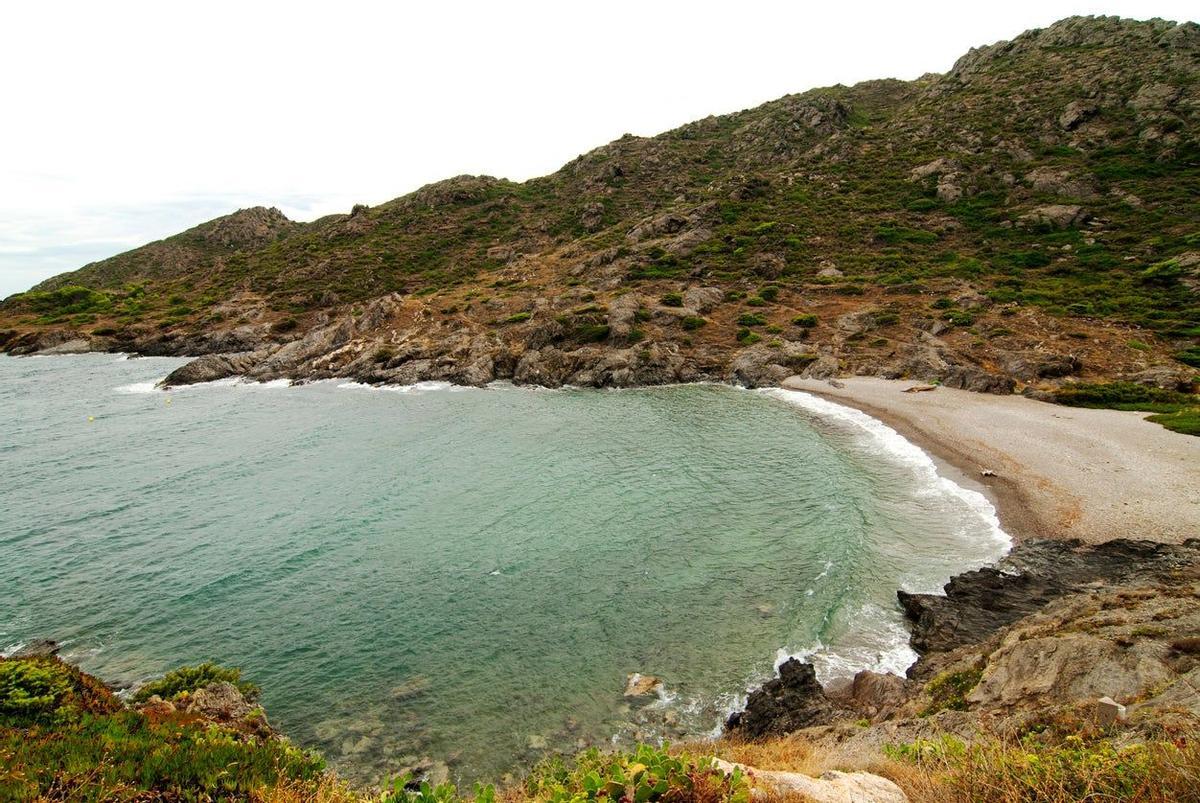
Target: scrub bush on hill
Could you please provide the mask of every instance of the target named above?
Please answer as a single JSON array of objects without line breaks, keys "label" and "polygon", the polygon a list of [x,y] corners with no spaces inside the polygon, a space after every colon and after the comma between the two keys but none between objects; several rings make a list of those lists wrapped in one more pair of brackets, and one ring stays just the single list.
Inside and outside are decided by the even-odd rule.
[{"label": "scrub bush on hill", "polygon": [[[23,801],[66,799],[82,801],[187,800],[233,801],[246,799],[264,787],[288,780],[316,781],[324,770],[324,761],[281,740],[262,740],[175,717],[156,722],[136,711],[126,710],[108,715],[87,714],[53,728],[0,728],[0,763],[7,772],[0,772],[0,800]],[[62,790],[71,790],[69,797],[61,797]]]},{"label": "scrub bush on hill", "polygon": [[[297,784],[310,791],[326,780],[324,760],[281,739],[255,737],[208,723],[181,712],[158,713],[152,716],[127,708],[98,680],[52,657],[0,660],[0,801],[67,800],[89,802],[161,800],[228,801],[251,799],[280,784]],[[235,682],[245,691],[253,690],[235,672],[209,664],[173,673],[151,687],[165,698],[218,679]]]},{"label": "scrub bush on hill", "polygon": [[158,680],[145,684],[133,696],[134,702],[143,702],[156,695],[165,700],[171,700],[185,693],[189,694],[212,683],[222,681],[232,684],[250,701],[256,699],[261,690],[257,686],[241,679],[241,670],[236,668],[225,668],[210,662],[206,662],[195,666],[185,666],[168,673]]},{"label": "scrub bush on hill", "polygon": [[1127,382],[1114,382],[1101,384],[1079,384],[1066,387],[1055,392],[1054,401],[1070,406],[1126,410],[1156,413],[1147,419],[1170,430],[1189,435],[1200,435],[1200,395],[1179,392]]},{"label": "scrub bush on hill", "polygon": [[53,665],[21,661],[7,661],[0,664],[0,715],[23,718],[35,718],[56,708],[59,702],[70,690],[68,678]]}]

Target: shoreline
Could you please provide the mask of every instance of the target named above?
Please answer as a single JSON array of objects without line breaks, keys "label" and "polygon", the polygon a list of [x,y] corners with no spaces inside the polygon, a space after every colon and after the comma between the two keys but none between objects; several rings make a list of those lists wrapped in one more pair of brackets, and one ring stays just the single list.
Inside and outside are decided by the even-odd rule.
[{"label": "shoreline", "polygon": [[791,377],[780,384],[784,389],[802,391],[861,411],[888,425],[988,496],[997,510],[1004,531],[1017,542],[1033,538],[1076,539],[1092,544],[1123,537],[1175,543],[1200,534],[1200,439],[1171,432],[1146,420],[1141,412],[1065,407],[1013,395],[992,395],[939,387],[931,392],[903,393],[920,382],[862,377],[841,378],[836,386],[826,381]]},{"label": "shoreline", "polygon": [[[765,386],[805,392],[857,410],[880,421],[923,450],[944,476],[962,487],[982,493],[996,510],[1003,530],[1015,543],[1032,538],[1075,538],[1092,544],[1120,537],[1178,543],[1200,532],[1200,439],[1175,433],[1144,420],[1146,413],[1060,406],[1015,395],[997,395],[940,387],[931,392],[901,393],[922,382],[855,376],[826,381],[793,376]],[[272,381],[296,384],[333,380],[356,384],[355,376],[312,379],[291,377]],[[685,384],[741,385],[735,382],[711,381],[638,384],[629,388]],[[365,386],[384,389],[412,388],[425,383],[361,383]],[[263,380],[237,375],[212,381],[263,384]],[[553,389],[557,386],[534,382],[512,384]],[[137,353],[87,351],[135,358]],[[174,391],[194,385],[160,388]]]}]

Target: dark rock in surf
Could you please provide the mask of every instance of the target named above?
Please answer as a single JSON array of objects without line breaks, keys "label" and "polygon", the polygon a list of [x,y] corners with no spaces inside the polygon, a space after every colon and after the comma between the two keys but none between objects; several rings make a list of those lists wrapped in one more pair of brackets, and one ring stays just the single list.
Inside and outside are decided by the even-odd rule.
[{"label": "dark rock in surf", "polygon": [[49,639],[37,639],[25,645],[8,656],[11,659],[18,659],[56,656],[60,649],[60,644],[56,641]]},{"label": "dark rock in surf", "polygon": [[1190,539],[1178,545],[1123,539],[1088,546],[1077,540],[1042,540],[1023,541],[993,567],[987,567],[957,575],[944,588],[946,595],[898,593],[899,602],[913,625],[910,643],[918,653],[941,652],[984,640],[991,634],[1063,596],[1095,586],[1141,581],[1150,582],[1200,561],[1200,539]]},{"label": "dark rock in surf", "polygon": [[731,714],[725,725],[726,732],[752,739],[786,734],[803,728],[830,723],[841,711],[827,696],[817,678],[812,664],[792,658],[780,666],[778,676],[750,694],[744,710]]}]

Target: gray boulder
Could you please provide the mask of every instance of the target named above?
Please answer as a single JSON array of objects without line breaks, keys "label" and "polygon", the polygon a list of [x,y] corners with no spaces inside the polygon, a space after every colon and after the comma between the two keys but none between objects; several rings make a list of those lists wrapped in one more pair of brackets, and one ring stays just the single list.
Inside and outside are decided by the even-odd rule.
[{"label": "gray boulder", "polygon": [[1025,224],[1047,224],[1056,228],[1065,229],[1081,225],[1090,219],[1091,215],[1079,205],[1053,204],[1036,207],[1020,217],[1019,221]]},{"label": "gray boulder", "polygon": [[1068,131],[1074,130],[1096,113],[1098,109],[1096,105],[1088,101],[1075,100],[1068,104],[1058,118],[1058,123],[1061,128]]},{"label": "gray boulder", "polygon": [[189,362],[172,372],[159,383],[159,387],[174,387],[214,381],[226,378],[245,375],[268,356],[269,352],[265,351],[225,354],[210,354],[199,357]]},{"label": "gray boulder", "polygon": [[1011,376],[995,374],[978,367],[969,365],[953,365],[941,377],[942,384],[947,387],[968,390],[975,392],[988,393],[1003,395],[1012,393],[1016,384]]},{"label": "gray boulder", "polygon": [[683,307],[701,314],[710,311],[724,301],[724,292],[720,287],[702,286],[694,286],[688,288],[683,295]]}]

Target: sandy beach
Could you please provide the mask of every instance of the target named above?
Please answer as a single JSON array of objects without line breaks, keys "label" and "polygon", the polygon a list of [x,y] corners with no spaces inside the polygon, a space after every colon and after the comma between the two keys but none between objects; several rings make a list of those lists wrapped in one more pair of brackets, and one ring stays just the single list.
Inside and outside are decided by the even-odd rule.
[{"label": "sandy beach", "polygon": [[1177,542],[1200,535],[1200,438],[1177,434],[1145,420],[1143,413],[1063,407],[1018,396],[998,396],[939,387],[931,392],[903,393],[917,382],[866,377],[842,378],[836,386],[825,381],[793,377],[783,383],[785,388],[804,391],[859,409],[883,421],[939,459],[981,484],[996,504],[1004,529],[1015,538],[1052,537],[1098,542],[1121,537]]}]

